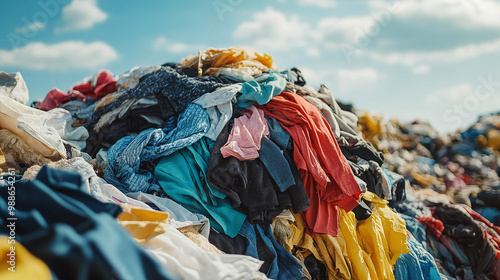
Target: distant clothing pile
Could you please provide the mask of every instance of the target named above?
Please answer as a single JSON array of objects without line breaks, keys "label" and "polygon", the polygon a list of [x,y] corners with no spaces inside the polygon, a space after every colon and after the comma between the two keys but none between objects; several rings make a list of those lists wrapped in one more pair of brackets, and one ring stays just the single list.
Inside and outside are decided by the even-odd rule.
[{"label": "distant clothing pile", "polygon": [[[470,129],[452,137],[444,137],[425,124],[417,123],[406,125],[388,121],[337,102],[332,92],[326,86],[310,87],[298,68],[279,70],[272,57],[249,48],[233,47],[225,49],[209,49],[176,63],[137,67],[117,77],[105,69],[66,92],[56,89],[49,92],[44,100],[28,107],[25,100],[13,100],[12,92],[28,91],[20,74],[6,75],[0,87],[0,208],[2,238],[8,240],[12,181],[15,187],[16,248],[28,265],[19,266],[22,275],[44,279],[441,279],[500,279],[500,195],[499,162],[500,116],[487,116]],[[1,278],[11,276],[6,266],[0,273]],[[2,252],[10,250],[7,241],[1,244]]]}]

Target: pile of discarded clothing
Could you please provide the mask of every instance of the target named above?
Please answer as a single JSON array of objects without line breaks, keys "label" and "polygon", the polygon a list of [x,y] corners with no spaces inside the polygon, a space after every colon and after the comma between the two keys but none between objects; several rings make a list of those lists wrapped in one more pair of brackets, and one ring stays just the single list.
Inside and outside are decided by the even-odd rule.
[{"label": "pile of discarded clothing", "polygon": [[406,188],[406,198],[402,200],[391,200],[389,205],[399,212],[406,221],[408,228],[434,257],[441,273],[459,279],[499,279],[500,275],[498,263],[500,256],[500,156],[500,114],[496,113],[481,116],[476,123],[464,130],[453,134],[444,135],[433,129],[428,123],[416,121],[409,124],[402,124],[397,121],[360,111],[359,127],[363,135],[378,149],[385,152],[384,166],[392,173],[399,174],[412,188]]},{"label": "pile of discarded clothing", "polygon": [[54,88],[42,101],[26,107],[28,90],[19,73],[0,75],[0,183],[1,250],[4,257],[0,277],[9,277],[14,264],[17,277],[52,279],[500,279],[500,229],[498,225],[500,198],[498,148],[499,116],[489,116],[468,130],[454,136],[442,136],[427,125],[419,123],[404,125],[362,112],[339,102],[325,85],[315,88],[307,84],[299,69],[278,70],[271,56],[247,48],[234,47],[202,51],[177,63],[133,68],[116,78],[109,70],[100,72],[65,92]]}]

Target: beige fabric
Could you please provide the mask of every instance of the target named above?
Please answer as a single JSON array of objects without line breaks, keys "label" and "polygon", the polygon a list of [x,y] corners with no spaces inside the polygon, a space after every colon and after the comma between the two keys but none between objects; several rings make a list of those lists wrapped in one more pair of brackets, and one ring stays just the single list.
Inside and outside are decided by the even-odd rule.
[{"label": "beige fabric", "polygon": [[42,156],[25,143],[25,141],[16,135],[15,135],[6,129],[0,129],[0,149],[2,150],[3,156],[7,166],[11,168],[17,168],[19,164],[27,166],[38,165],[43,165],[49,163],[51,160]]},{"label": "beige fabric", "polygon": [[207,238],[201,234],[192,226],[188,226],[186,227],[177,229],[181,232],[187,237],[191,240],[202,249],[209,252],[213,252],[218,254],[222,254],[222,253],[219,249],[209,242]]}]

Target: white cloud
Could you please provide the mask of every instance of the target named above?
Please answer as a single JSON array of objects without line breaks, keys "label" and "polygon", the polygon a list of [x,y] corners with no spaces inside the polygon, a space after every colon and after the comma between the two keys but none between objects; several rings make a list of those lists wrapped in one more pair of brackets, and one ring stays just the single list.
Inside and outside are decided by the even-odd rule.
[{"label": "white cloud", "polygon": [[425,98],[425,100],[428,104],[440,102],[461,102],[465,98],[470,95],[474,95],[474,89],[472,85],[467,83],[460,84],[449,87],[439,90],[427,95]]},{"label": "white cloud", "polygon": [[420,65],[419,65],[413,68],[413,73],[416,74],[421,74],[428,73],[430,69],[430,67],[428,65],[422,64]]},{"label": "white cloud", "polygon": [[500,15],[500,3],[492,0],[443,0],[439,1],[433,0],[409,0],[407,1],[401,1],[401,17],[412,17],[427,16],[441,19],[453,22],[467,29],[471,29],[489,27],[500,27],[500,22],[498,19]]},{"label": "white cloud", "polygon": [[374,19],[368,16],[361,16],[359,17],[350,17],[338,18],[334,17],[324,18],[318,22],[317,27],[318,36],[329,48],[336,49],[344,42],[354,43],[355,42],[365,35],[365,30],[369,29],[374,25],[375,21]]},{"label": "white cloud", "polygon": [[336,2],[335,0],[298,0],[298,2],[300,5],[309,6],[316,6],[322,8],[328,8],[335,7],[337,3]]},{"label": "white cloud", "polygon": [[49,45],[41,42],[32,42],[22,47],[11,50],[0,50],[0,67],[15,67],[27,69],[43,70],[48,69],[60,70],[80,68],[92,69],[103,66],[108,63],[117,59],[118,55],[114,49],[106,43],[98,41],[90,43],[85,43],[81,41],[68,41]]},{"label": "white cloud", "polygon": [[[236,28],[233,34],[233,38],[237,41],[265,51],[285,51],[300,48],[307,47],[316,39],[315,32],[311,29],[309,24],[300,20],[297,15],[287,15],[272,8],[268,7],[266,10],[254,13],[251,20],[240,23]],[[311,54],[316,55],[314,51],[310,52]]]},{"label": "white cloud", "polygon": [[313,86],[318,86],[323,83],[328,84],[334,84],[336,89],[342,94],[346,94],[357,89],[365,89],[370,86],[379,81],[386,78],[386,75],[372,68],[348,69],[340,69],[336,70],[330,69],[313,69],[306,67],[299,68],[300,69],[307,83]]},{"label": "white cloud", "polygon": [[[322,45],[331,50],[342,50],[350,55],[367,55],[378,61],[415,67],[421,60],[445,62],[468,59],[499,50],[500,30],[500,3],[490,0],[414,0],[398,1],[392,4],[383,1],[375,0],[367,3],[371,11],[371,15],[364,15],[352,17],[330,17],[321,19],[318,23],[316,30]],[[424,72],[425,68],[419,68]]]},{"label": "white cloud", "polygon": [[313,46],[306,48],[306,54],[311,57],[318,57],[320,56],[320,52],[318,48],[316,47],[311,47]]},{"label": "white cloud", "polygon": [[152,48],[153,50],[162,51],[173,53],[197,52],[199,50],[207,48],[201,45],[190,45],[185,43],[179,42],[174,42],[162,36],[158,36],[160,37],[155,38],[152,44]]},{"label": "white cloud", "polygon": [[383,53],[378,51],[366,51],[365,53],[375,60],[391,64],[401,64],[411,66],[413,66],[423,61],[444,62],[453,62],[477,57],[481,55],[493,52],[497,52],[500,48],[500,40],[479,44],[471,44],[454,48],[450,50],[430,51],[412,51]]},{"label": "white cloud", "polygon": [[314,69],[306,67],[301,67],[300,70],[302,73],[307,83],[308,84],[314,86],[318,86],[321,84],[325,83],[330,80],[334,77],[334,74],[332,70],[323,70],[316,68]]},{"label": "white cloud", "polygon": [[345,93],[350,91],[356,88],[365,88],[367,85],[372,84],[386,77],[384,73],[380,73],[376,70],[372,68],[362,68],[360,69],[339,69],[336,74],[337,80],[338,85],[340,92]]},{"label": "white cloud", "polygon": [[107,14],[103,11],[97,6],[97,0],[74,0],[62,9],[62,19],[65,26],[55,29],[56,32],[63,32],[77,30],[83,30],[92,28],[95,24],[103,22],[107,19]]},{"label": "white cloud", "polygon": [[39,21],[36,21],[26,26],[22,27],[15,28],[15,32],[18,33],[29,33],[35,31],[41,30],[45,28],[45,24]]}]

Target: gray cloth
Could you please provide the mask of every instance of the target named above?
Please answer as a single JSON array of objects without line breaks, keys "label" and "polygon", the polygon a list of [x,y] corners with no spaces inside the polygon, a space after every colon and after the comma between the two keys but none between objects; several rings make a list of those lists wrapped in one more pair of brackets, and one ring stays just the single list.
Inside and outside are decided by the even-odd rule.
[{"label": "gray cloth", "polygon": [[204,108],[207,112],[210,118],[210,128],[205,136],[213,141],[215,141],[222,130],[231,117],[233,113],[233,102],[235,102],[235,97],[236,93],[240,92],[242,87],[241,84],[236,84],[221,88],[213,92],[207,93],[196,99],[193,103],[198,104]]}]

